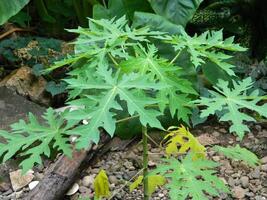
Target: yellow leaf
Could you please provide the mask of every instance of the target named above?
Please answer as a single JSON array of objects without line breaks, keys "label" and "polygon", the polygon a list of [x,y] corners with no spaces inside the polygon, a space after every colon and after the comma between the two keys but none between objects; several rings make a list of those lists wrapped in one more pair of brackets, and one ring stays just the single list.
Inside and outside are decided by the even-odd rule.
[{"label": "yellow leaf", "polygon": [[[148,191],[149,195],[152,195],[155,191],[158,186],[161,186],[165,184],[166,180],[163,176],[159,175],[150,175],[152,176],[148,176]],[[130,192],[131,192],[138,187],[138,186],[143,184],[143,176],[139,176],[130,186]]]},{"label": "yellow leaf", "polygon": [[95,195],[97,198],[104,197],[108,197],[110,195],[109,186],[108,178],[105,171],[103,170],[102,169],[96,177],[94,181],[94,187]]},{"label": "yellow leaf", "polygon": [[159,175],[150,175],[152,176],[148,176],[148,192],[150,196],[154,193],[157,187],[160,186],[164,185],[166,183],[166,179],[163,176]]},{"label": "yellow leaf", "polygon": [[167,139],[166,152],[167,155],[169,156],[173,154],[183,154],[190,150],[194,155],[193,156],[193,160],[200,159],[202,159],[206,157],[206,150],[204,146],[200,144],[196,138],[190,133],[188,129],[186,129],[183,125],[177,129],[173,130],[172,130],[173,128],[174,127],[167,129],[172,131],[163,138],[165,139],[163,140]]},{"label": "yellow leaf", "polygon": [[143,176],[138,176],[138,177],[130,186],[130,192],[131,192],[135,189],[141,184],[142,184],[143,178]]}]

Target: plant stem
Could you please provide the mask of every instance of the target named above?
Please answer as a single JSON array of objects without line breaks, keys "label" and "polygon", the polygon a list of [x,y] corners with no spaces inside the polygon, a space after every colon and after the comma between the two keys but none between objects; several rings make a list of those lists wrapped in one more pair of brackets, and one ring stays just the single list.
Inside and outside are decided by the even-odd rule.
[{"label": "plant stem", "polygon": [[169,65],[173,64],[180,55],[181,51],[179,51],[174,58],[170,61]]},{"label": "plant stem", "polygon": [[144,177],[143,180],[144,196],[144,200],[149,200],[148,187],[148,176],[147,178],[148,172],[148,145],[147,140],[148,142],[147,133],[147,127],[143,126],[142,127],[142,138],[143,142],[142,140],[143,146],[143,177]]},{"label": "plant stem", "polygon": [[118,66],[119,65],[113,56],[109,53],[108,54],[108,55],[112,61],[115,65],[116,66]]}]

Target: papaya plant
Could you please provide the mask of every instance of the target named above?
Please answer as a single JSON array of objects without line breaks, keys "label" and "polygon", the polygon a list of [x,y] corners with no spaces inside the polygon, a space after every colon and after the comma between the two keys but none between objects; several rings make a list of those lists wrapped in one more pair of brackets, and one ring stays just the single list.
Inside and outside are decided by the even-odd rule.
[{"label": "papaya plant", "polygon": [[[220,178],[216,176],[218,163],[208,159],[206,148],[202,145],[199,142],[188,129],[183,126],[179,127],[170,127],[163,141],[165,148],[165,157],[160,165],[159,165],[148,174],[148,186],[150,189],[150,195],[157,190],[156,188],[163,185],[169,192],[169,196],[171,200],[183,200],[189,197],[198,200],[208,200],[207,193],[211,196],[218,196],[222,193],[230,193],[229,189]],[[243,161],[247,164],[253,167],[259,166],[259,160],[256,155],[246,149],[236,145],[237,146],[228,148],[216,146],[212,149],[234,160]],[[139,176],[130,186],[130,191],[132,191],[142,183],[143,176]]]},{"label": "papaya plant", "polygon": [[[70,152],[68,136],[76,135],[75,148],[80,149],[89,148],[91,142],[98,143],[100,139],[100,129],[103,129],[113,138],[117,123],[128,121],[137,118],[142,126],[143,148],[143,164],[144,200],[148,199],[150,194],[149,190],[148,153],[147,147],[148,129],[153,128],[165,130],[159,117],[164,115],[168,112],[177,122],[183,122],[189,125],[192,114],[192,108],[199,106],[205,107],[202,113],[202,117],[222,111],[219,116],[222,121],[230,121],[233,127],[239,126],[246,121],[254,121],[253,117],[249,117],[241,112],[241,108],[245,107],[266,117],[267,109],[266,105],[256,106],[264,97],[260,97],[257,92],[252,92],[251,96],[247,96],[247,91],[252,82],[247,80],[239,82],[234,80],[229,83],[218,80],[218,84],[214,87],[218,92],[210,91],[211,97],[200,97],[198,88],[190,82],[182,67],[183,63],[175,64],[182,51],[187,51],[196,71],[201,71],[202,65],[208,60],[216,64],[226,73],[234,77],[233,65],[229,64],[230,52],[243,51],[247,50],[235,43],[232,37],[224,40],[222,31],[205,32],[199,36],[189,36],[182,27],[176,26],[182,31],[177,35],[170,35],[165,32],[155,31],[145,27],[136,28],[129,26],[125,16],[118,19],[89,19],[89,28],[80,28],[69,31],[80,35],[75,42],[75,54],[55,63],[46,72],[65,66],[69,68],[68,77],[63,80],[68,84],[69,97],[66,103],[76,110],[70,109],[63,113],[55,113],[52,109],[48,109],[44,117],[46,124],[40,124],[33,115],[29,115],[29,122],[21,121],[11,126],[12,132],[1,131],[0,135],[5,139],[7,143],[0,143],[0,156],[4,156],[4,161],[11,158],[18,152],[24,159],[21,164],[24,172],[33,167],[35,163],[41,163],[41,155],[50,156],[50,148],[54,148],[69,156]],[[222,185],[213,174],[212,168],[218,166],[212,162],[200,160],[202,154],[190,154],[179,161],[166,160],[166,167],[157,172],[167,177],[186,176],[178,170],[173,168],[175,164],[189,166],[192,160],[198,160],[188,170],[192,173],[203,174],[202,178],[208,181],[207,192],[213,195],[218,195],[217,188]],[[180,189],[175,193],[182,197],[192,196],[195,198],[204,196],[203,187],[199,187],[192,193],[187,189],[193,185],[189,180],[187,188],[182,187],[183,182],[169,184],[170,196],[174,194],[178,183]],[[153,41],[164,44],[175,52],[174,57],[170,59],[161,55]],[[203,151],[203,147],[197,148],[197,143],[192,136],[184,130],[184,137],[188,137],[191,146],[186,147],[180,152],[184,153],[189,149]],[[230,132],[233,132],[241,137],[248,129],[242,126],[242,128],[230,128]],[[118,113],[122,111],[126,113],[126,118],[121,119]],[[178,136],[173,141],[181,141]],[[168,170],[174,170],[171,176]],[[199,181],[195,175],[195,184]],[[80,121],[87,121],[81,125]],[[169,148],[171,154],[173,149]]]}]

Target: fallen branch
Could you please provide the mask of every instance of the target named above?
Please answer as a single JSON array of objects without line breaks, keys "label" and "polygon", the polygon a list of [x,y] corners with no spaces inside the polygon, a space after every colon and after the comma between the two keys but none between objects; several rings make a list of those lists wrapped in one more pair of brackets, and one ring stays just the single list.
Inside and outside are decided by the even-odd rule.
[{"label": "fallen branch", "polygon": [[[101,145],[95,150],[91,147],[86,150],[80,150],[82,151],[75,150],[71,159],[63,155],[47,170],[44,177],[36,187],[31,191],[28,194],[24,199],[27,200],[38,200],[36,199],[45,200],[50,200],[63,199],[66,192],[71,186],[73,184],[77,177],[84,168],[87,167],[89,162],[93,157],[101,148]],[[101,140],[100,144],[104,144],[111,139],[107,136],[103,136]]]}]

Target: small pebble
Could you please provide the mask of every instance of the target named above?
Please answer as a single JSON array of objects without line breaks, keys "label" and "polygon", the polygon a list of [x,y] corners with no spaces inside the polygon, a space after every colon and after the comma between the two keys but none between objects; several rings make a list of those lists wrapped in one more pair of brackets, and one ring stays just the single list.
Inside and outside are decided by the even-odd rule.
[{"label": "small pebble", "polygon": [[249,178],[246,176],[244,176],[240,178],[241,183],[242,187],[247,188],[249,184]]},{"label": "small pebble", "polygon": [[86,187],[88,187],[92,185],[94,181],[94,177],[96,176],[93,175],[89,175],[91,176],[87,176],[83,177],[82,181],[82,185]]},{"label": "small pebble", "polygon": [[66,194],[68,196],[74,195],[79,189],[79,185],[76,183],[75,182],[71,188],[70,188]]}]

